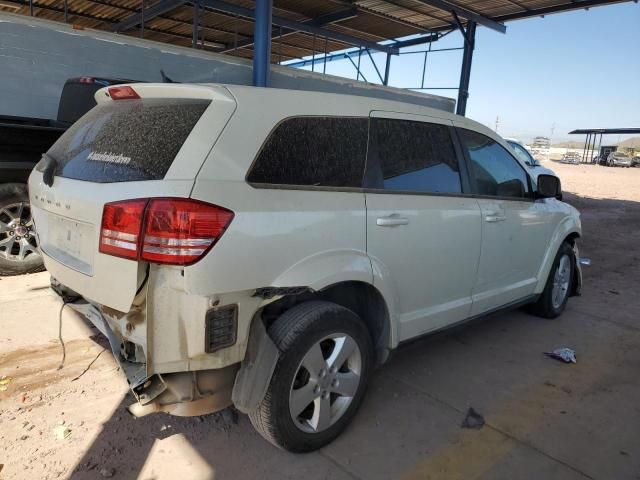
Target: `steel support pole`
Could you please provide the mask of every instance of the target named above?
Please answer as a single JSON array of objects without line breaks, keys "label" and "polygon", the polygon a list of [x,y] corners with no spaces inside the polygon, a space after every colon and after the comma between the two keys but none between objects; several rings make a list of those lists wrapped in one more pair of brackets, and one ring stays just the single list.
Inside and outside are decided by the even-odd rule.
[{"label": "steel support pole", "polygon": [[603,135],[601,132],[599,139],[598,149],[597,153],[598,157],[600,154],[602,143],[602,135]]},{"label": "steel support pole", "polygon": [[199,19],[199,1],[197,0],[193,2],[193,13],[192,18],[193,16],[192,31],[192,48],[196,48],[198,39]]},{"label": "steel support pole", "polygon": [[265,87],[269,86],[269,80],[271,53],[272,20],[273,0],[256,0],[255,9],[254,40],[253,75],[253,82],[254,86]]},{"label": "steel support pole", "polygon": [[141,2],[141,17],[140,30],[140,34],[141,38],[144,38],[144,23],[145,17],[144,19],[145,1],[143,0]]},{"label": "steel support pole", "polygon": [[583,159],[586,158],[587,146],[588,145],[590,144],[590,138],[591,134],[590,133],[586,136],[585,140],[585,144],[583,150]]},{"label": "steel support pole", "polygon": [[67,23],[68,21],[68,4],[67,0],[64,0],[64,23]]},{"label": "steel support pole", "polygon": [[385,72],[383,81],[383,85],[387,86],[389,81],[391,58],[391,54],[387,53],[386,56]]},{"label": "steel support pole", "polygon": [[466,111],[467,100],[469,95],[469,88],[471,69],[475,39],[476,23],[472,21],[469,21],[466,28],[464,49],[458,93],[458,98],[456,112],[459,115],[465,115]]}]

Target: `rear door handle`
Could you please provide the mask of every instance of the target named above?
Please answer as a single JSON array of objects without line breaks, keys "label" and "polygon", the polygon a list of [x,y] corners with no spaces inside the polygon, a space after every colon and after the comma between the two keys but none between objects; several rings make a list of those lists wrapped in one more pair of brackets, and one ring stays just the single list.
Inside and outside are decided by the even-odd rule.
[{"label": "rear door handle", "polygon": [[406,225],[410,223],[408,218],[392,215],[390,216],[377,218],[376,223],[379,226],[393,226]]},{"label": "rear door handle", "polygon": [[485,217],[485,221],[490,223],[494,223],[504,221],[506,220],[506,216],[494,211],[489,211],[491,212],[486,212]]}]

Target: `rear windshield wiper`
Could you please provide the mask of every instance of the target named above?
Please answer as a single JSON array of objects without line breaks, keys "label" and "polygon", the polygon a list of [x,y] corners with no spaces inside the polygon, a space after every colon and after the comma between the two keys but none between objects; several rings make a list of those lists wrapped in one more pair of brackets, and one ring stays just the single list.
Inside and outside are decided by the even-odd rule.
[{"label": "rear windshield wiper", "polygon": [[43,164],[40,170],[41,170],[43,174],[43,181],[47,186],[52,187],[55,173],[58,163],[56,159],[44,152],[42,156]]}]

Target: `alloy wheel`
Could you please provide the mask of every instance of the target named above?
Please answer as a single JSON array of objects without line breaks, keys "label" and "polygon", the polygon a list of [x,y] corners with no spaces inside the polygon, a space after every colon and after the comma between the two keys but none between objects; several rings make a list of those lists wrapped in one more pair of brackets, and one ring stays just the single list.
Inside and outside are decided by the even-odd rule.
[{"label": "alloy wheel", "polygon": [[347,410],[357,392],[361,381],[362,363],[362,355],[356,342],[351,336],[341,333],[335,333],[322,338],[309,349],[298,366],[290,389],[289,406],[291,417],[298,428],[308,433],[315,433],[325,430],[335,423]]},{"label": "alloy wheel", "polygon": [[16,202],[0,208],[0,257],[9,260],[18,261],[22,261],[33,256],[39,256],[37,240],[29,203],[25,202]]},{"label": "alloy wheel", "polygon": [[560,308],[568,294],[571,277],[571,261],[569,255],[565,254],[560,259],[554,275],[552,292],[551,297],[553,307],[556,309]]}]

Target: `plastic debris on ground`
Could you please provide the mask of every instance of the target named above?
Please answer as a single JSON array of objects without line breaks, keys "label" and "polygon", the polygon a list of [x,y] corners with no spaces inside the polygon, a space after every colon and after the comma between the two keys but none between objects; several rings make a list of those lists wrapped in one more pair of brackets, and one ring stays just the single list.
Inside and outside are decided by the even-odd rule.
[{"label": "plastic debris on ground", "polygon": [[571,349],[566,347],[562,347],[554,350],[550,352],[544,352],[545,355],[551,358],[561,361],[565,363],[577,363],[576,354],[575,356],[575,351]]},{"label": "plastic debris on ground", "polygon": [[53,433],[56,439],[61,440],[65,439],[71,434],[71,430],[63,425],[56,425],[52,430]]},{"label": "plastic debris on ground", "polygon": [[12,379],[11,377],[3,376],[0,380],[0,391],[5,391],[8,389],[8,385],[11,383]]},{"label": "plastic debris on ground", "polygon": [[473,429],[480,429],[485,425],[485,420],[483,416],[476,411],[471,407],[470,407],[464,420],[461,426],[462,428]]},{"label": "plastic debris on ground", "polygon": [[109,478],[113,477],[116,474],[115,469],[111,468],[103,468],[100,470],[100,474],[102,477]]}]

